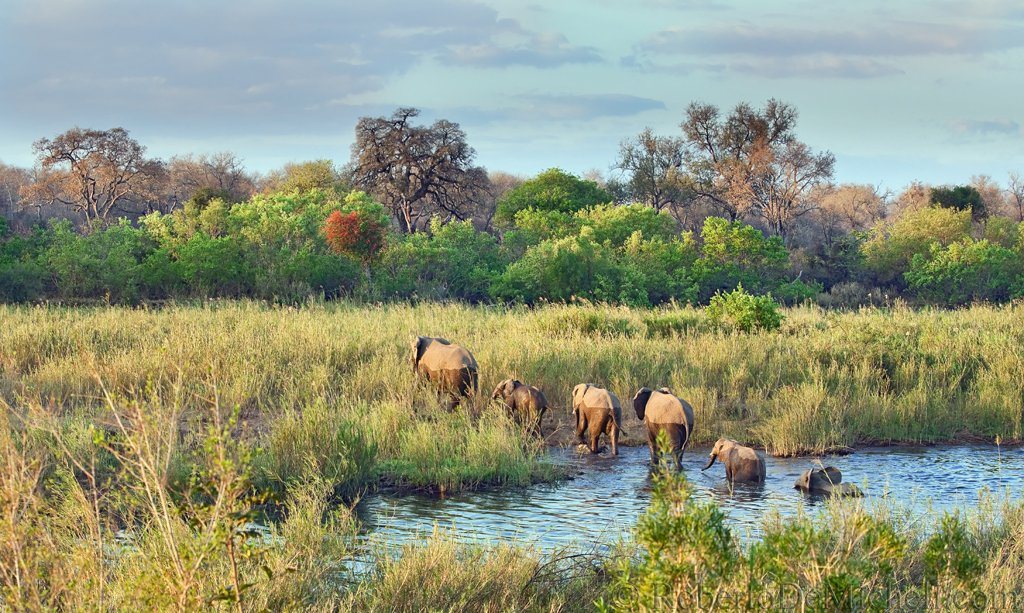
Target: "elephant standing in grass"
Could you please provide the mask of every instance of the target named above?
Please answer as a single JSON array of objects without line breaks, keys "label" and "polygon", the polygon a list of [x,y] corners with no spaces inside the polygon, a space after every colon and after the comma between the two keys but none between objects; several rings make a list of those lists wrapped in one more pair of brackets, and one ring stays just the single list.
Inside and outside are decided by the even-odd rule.
[{"label": "elephant standing in grass", "polygon": [[448,396],[448,408],[453,409],[463,398],[478,393],[478,364],[470,351],[445,339],[419,336],[412,341],[412,365],[414,373],[430,382],[437,389]]},{"label": "elephant standing in grass", "polygon": [[765,462],[763,457],[753,449],[742,445],[731,439],[720,438],[711,451],[709,461],[702,471],[710,468],[717,458],[721,460],[726,470],[726,479],[731,482],[764,482],[766,475]]},{"label": "elephant standing in grass", "polygon": [[672,394],[668,388],[663,387],[656,391],[643,387],[637,391],[633,399],[633,406],[638,419],[644,422],[647,429],[647,435],[652,465],[658,461],[657,436],[664,431],[669,441],[669,451],[672,455],[677,470],[681,468],[681,458],[686,445],[692,435],[695,421],[694,413],[690,404]]},{"label": "elephant standing in grass", "polygon": [[622,418],[620,401],[611,391],[589,384],[579,384],[573,389],[572,396],[573,415],[576,421],[576,435],[581,444],[586,444],[583,437],[584,431],[589,433],[589,448],[592,454],[600,453],[599,440],[602,432],[609,437],[612,455],[617,456],[618,441],[621,431]]},{"label": "elephant standing in grass", "polygon": [[491,400],[501,399],[511,412],[514,419],[521,424],[527,424],[531,432],[542,438],[541,425],[544,414],[548,408],[547,400],[542,391],[535,387],[523,383],[516,379],[506,379],[496,386],[491,396]]}]

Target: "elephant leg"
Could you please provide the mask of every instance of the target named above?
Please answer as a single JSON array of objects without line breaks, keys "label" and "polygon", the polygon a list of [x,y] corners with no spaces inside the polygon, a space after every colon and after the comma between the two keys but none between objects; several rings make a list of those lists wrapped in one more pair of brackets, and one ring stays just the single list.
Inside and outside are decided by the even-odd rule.
[{"label": "elephant leg", "polygon": [[611,440],[611,452],[613,456],[618,456],[618,448],[619,428],[617,424],[613,424],[612,431],[610,436]]},{"label": "elephant leg", "polygon": [[582,412],[577,416],[577,422],[576,433],[578,441],[581,445],[585,443],[583,435],[588,426],[586,419],[583,417]]},{"label": "elephant leg", "polygon": [[599,445],[600,437],[604,428],[604,420],[599,420],[597,421],[591,421],[590,424],[589,434],[590,438],[590,447],[591,453],[595,454],[599,453],[600,448]]}]

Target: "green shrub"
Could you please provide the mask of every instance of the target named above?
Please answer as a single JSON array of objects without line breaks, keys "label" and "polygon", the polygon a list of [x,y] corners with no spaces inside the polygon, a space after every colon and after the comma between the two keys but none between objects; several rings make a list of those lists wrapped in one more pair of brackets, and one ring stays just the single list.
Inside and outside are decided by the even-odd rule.
[{"label": "green shrub", "polygon": [[943,248],[937,244],[933,244],[928,255],[915,254],[905,277],[910,287],[929,300],[950,305],[964,304],[973,300],[1003,301],[1011,297],[1017,277],[1024,272],[1024,258],[1011,250],[983,240],[964,239]]},{"label": "green shrub", "polygon": [[813,281],[808,283],[798,279],[790,282],[783,283],[773,290],[772,295],[779,299],[783,304],[792,305],[801,304],[815,299],[825,290],[821,284]]},{"label": "green shrub", "polygon": [[511,190],[500,199],[496,208],[495,221],[501,224],[510,224],[519,211],[530,208],[540,211],[559,211],[563,213],[572,213],[598,204],[612,202],[612,196],[592,181],[584,180],[556,168],[552,168],[541,173]]},{"label": "green shrub", "polygon": [[901,282],[909,269],[914,255],[927,254],[934,243],[944,247],[970,237],[972,228],[970,211],[961,211],[938,207],[931,207],[903,215],[894,222],[876,226],[862,246],[866,267],[878,284],[884,285]]},{"label": "green shrub", "polygon": [[722,218],[710,217],[705,220],[701,235],[702,243],[700,256],[694,264],[694,279],[699,284],[702,298],[706,298],[722,290],[730,290],[741,284],[757,292],[769,291],[776,285],[788,263],[788,254],[780,238],[776,237],[767,238],[760,230],[741,222],[730,222]]},{"label": "green shrub", "polygon": [[772,331],[780,327],[783,317],[779,310],[778,304],[768,295],[755,296],[747,293],[740,284],[734,291],[725,294],[719,293],[713,296],[706,310],[710,322],[722,328],[750,332],[756,330]]}]

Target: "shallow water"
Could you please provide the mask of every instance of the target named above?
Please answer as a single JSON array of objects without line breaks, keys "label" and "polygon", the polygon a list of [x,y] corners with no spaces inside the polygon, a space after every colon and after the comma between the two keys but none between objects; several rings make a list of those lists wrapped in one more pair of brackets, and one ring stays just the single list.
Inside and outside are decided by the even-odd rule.
[{"label": "shallow water", "polygon": [[[651,483],[647,447],[621,448],[618,459],[606,455],[578,457],[573,450],[551,449],[552,458],[576,466],[578,474],[571,480],[522,488],[468,493],[444,498],[422,495],[371,495],[358,508],[369,540],[397,544],[420,540],[436,528],[453,529],[457,538],[475,542],[514,539],[548,549],[565,545],[586,547],[611,543],[627,533],[649,504]],[[977,506],[980,490],[987,489],[997,497],[1020,498],[1024,489],[1024,450],[983,446],[865,448],[851,455],[822,458],[822,463],[840,468],[844,482],[856,483],[867,493],[866,502],[889,501],[914,516],[958,508]],[[767,482],[762,485],[739,485],[730,490],[720,463],[702,473],[709,449],[690,449],[683,458],[683,469],[698,499],[716,499],[738,534],[747,539],[759,535],[766,514],[774,510],[786,517],[822,504],[822,498],[804,495],[792,486],[803,470],[818,465],[815,458],[767,458]]]}]

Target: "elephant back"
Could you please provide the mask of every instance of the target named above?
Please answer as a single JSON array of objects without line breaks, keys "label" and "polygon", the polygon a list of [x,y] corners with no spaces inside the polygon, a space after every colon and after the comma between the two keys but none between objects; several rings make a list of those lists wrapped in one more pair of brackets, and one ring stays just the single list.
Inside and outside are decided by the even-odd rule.
[{"label": "elephant back", "polygon": [[474,370],[478,368],[477,363],[472,353],[460,345],[435,343],[430,344],[421,358],[422,363],[432,370],[458,370],[466,368]]},{"label": "elephant back", "polygon": [[645,414],[646,421],[653,424],[686,424],[688,428],[692,428],[692,407],[687,415],[686,409],[690,406],[674,395],[658,391],[653,391],[648,401]]},{"label": "elephant back", "polygon": [[621,410],[621,406],[616,396],[610,391],[606,389],[594,386],[589,386],[584,393],[582,399],[583,405],[588,407],[613,409],[617,407]]}]

